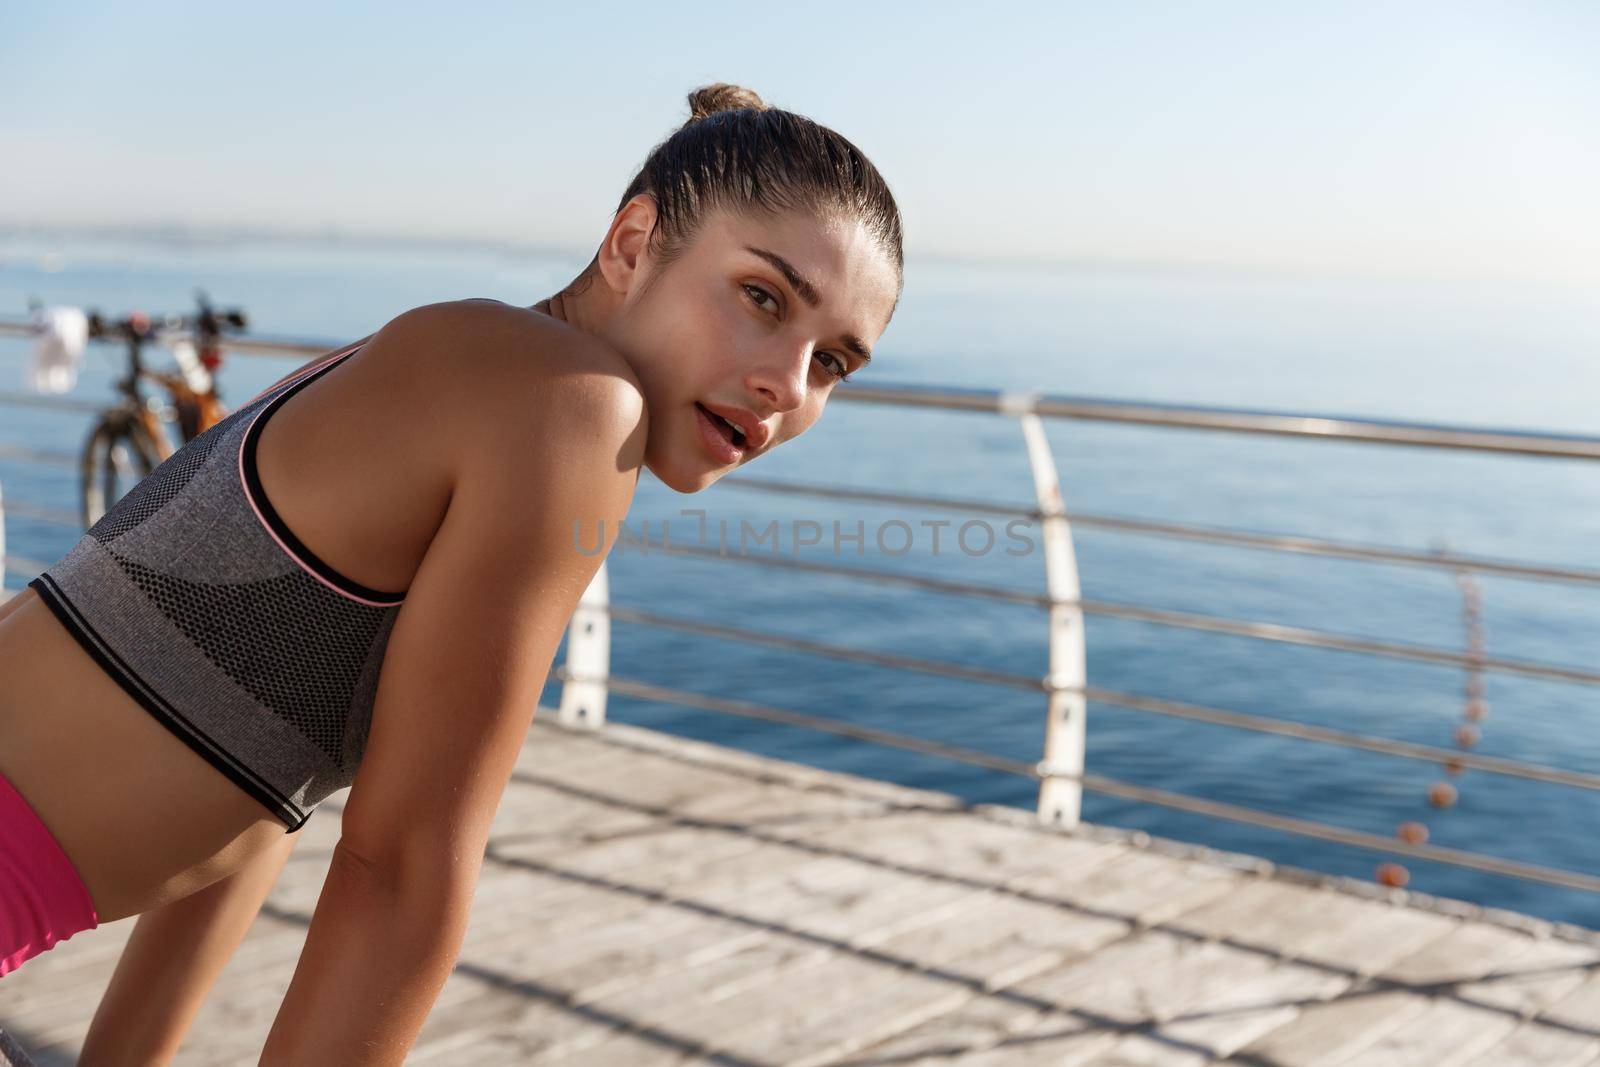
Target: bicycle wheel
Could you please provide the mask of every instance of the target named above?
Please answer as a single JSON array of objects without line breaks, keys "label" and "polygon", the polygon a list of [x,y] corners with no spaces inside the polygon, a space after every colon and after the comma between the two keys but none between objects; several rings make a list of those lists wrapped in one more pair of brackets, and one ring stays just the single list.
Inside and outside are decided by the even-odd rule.
[{"label": "bicycle wheel", "polygon": [[97,522],[111,506],[155,468],[146,434],[136,423],[108,417],[97,424],[90,433],[83,452],[80,472],[81,484],[82,518],[85,530]]}]

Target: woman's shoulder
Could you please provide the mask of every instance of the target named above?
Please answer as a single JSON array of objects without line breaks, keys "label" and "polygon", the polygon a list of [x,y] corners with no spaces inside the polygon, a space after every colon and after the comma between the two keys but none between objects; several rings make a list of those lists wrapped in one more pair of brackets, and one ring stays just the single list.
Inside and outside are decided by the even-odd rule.
[{"label": "woman's shoulder", "polygon": [[408,395],[394,398],[443,435],[456,439],[479,427],[527,422],[531,415],[566,421],[581,414],[597,430],[607,425],[626,433],[648,418],[641,386],[628,361],[603,339],[535,310],[484,298],[468,298],[417,306],[395,317],[371,338],[371,364],[385,382]]},{"label": "woman's shoulder", "polygon": [[641,385],[625,358],[605,340],[530,307],[520,307],[489,298],[467,298],[418,306],[398,316],[385,329],[402,328],[418,351],[449,358],[450,367],[481,377],[499,371],[527,379],[544,380],[552,386],[575,380],[580,385],[607,380],[637,394]]}]

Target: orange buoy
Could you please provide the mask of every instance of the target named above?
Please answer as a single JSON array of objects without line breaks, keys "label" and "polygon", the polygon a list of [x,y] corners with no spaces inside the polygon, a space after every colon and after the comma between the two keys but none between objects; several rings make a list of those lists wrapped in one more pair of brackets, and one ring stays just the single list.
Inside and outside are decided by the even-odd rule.
[{"label": "orange buoy", "polygon": [[1464,710],[1464,717],[1473,722],[1480,722],[1487,716],[1487,703],[1481,699],[1473,699],[1468,702]]},{"label": "orange buoy", "polygon": [[1454,740],[1459,747],[1468,748],[1476,744],[1480,737],[1480,732],[1477,727],[1466,724],[1456,726],[1454,733]]},{"label": "orange buoy", "polygon": [[1397,863],[1387,862],[1378,866],[1375,873],[1376,880],[1383,885],[1394,887],[1403,887],[1409,882],[1409,873],[1405,867]]},{"label": "orange buoy", "polygon": [[1454,776],[1458,776],[1464,772],[1465,768],[1465,764],[1461,759],[1452,758],[1445,761],[1442,765],[1447,774]]},{"label": "orange buoy", "polygon": [[1425,843],[1429,835],[1427,828],[1424,824],[1414,821],[1409,821],[1401,824],[1397,829],[1397,837],[1406,843],[1419,845]]},{"label": "orange buoy", "polygon": [[1428,788],[1428,800],[1433,806],[1441,808],[1453,806],[1457,798],[1457,790],[1447,782],[1435,782]]}]

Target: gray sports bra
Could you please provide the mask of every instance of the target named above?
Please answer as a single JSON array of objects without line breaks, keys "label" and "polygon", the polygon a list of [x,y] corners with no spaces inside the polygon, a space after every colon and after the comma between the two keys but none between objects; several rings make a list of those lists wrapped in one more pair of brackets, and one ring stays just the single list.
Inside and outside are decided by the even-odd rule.
[{"label": "gray sports bra", "polygon": [[263,493],[255,465],[255,444],[268,419],[290,396],[358,350],[359,343],[334,353],[257,397],[182,447],[110,508],[61,560],[28,583],[107,673],[160,722],[284,823],[288,832],[298,829],[327,795],[351,784],[365,748],[381,662],[405,591],[385,592],[356,584],[320,560],[285,525]]}]

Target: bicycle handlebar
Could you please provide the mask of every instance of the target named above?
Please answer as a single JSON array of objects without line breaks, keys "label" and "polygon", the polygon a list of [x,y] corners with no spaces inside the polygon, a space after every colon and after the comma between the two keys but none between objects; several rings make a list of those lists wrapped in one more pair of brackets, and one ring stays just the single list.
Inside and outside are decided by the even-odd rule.
[{"label": "bicycle handlebar", "polygon": [[242,309],[234,308],[218,311],[204,305],[199,313],[184,315],[167,314],[156,320],[146,313],[137,310],[120,319],[108,320],[95,309],[88,313],[88,336],[93,339],[112,338],[145,341],[151,340],[160,333],[193,329],[203,337],[214,337],[231,332],[242,332],[247,329],[248,320]]}]

